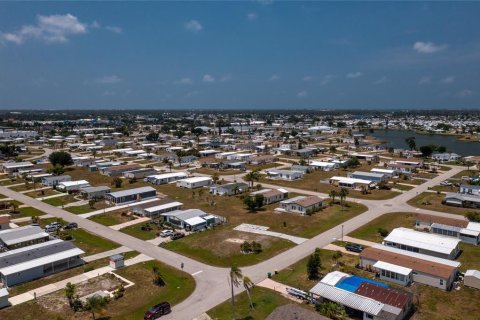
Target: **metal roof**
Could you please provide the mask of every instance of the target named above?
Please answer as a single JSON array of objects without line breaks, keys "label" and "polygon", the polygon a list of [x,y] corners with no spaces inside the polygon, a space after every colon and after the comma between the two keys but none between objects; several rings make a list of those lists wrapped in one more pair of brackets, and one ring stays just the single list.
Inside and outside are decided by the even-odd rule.
[{"label": "metal roof", "polygon": [[355,183],[366,184],[370,184],[374,181],[369,180],[346,177],[338,176],[334,176],[329,179],[331,180],[338,181],[342,183],[348,183],[352,184]]},{"label": "metal roof", "polygon": [[332,286],[334,286],[340,281],[345,278],[350,277],[350,275],[349,274],[338,271],[333,271],[324,276],[321,280],[322,283],[328,284]]},{"label": "metal roof", "polygon": [[372,299],[364,297],[359,295],[336,287],[320,282],[312,288],[309,292],[327,299],[333,302],[335,302],[353,309],[365,312],[372,315],[377,316],[381,312],[385,305]]},{"label": "metal roof", "polygon": [[460,241],[459,239],[444,236],[422,232],[421,232],[406,228],[395,228],[385,239],[384,237],[384,242],[390,242],[394,243],[401,244],[412,247],[445,254],[451,254],[457,247]]},{"label": "metal roof", "polygon": [[176,202],[170,202],[165,204],[159,205],[152,207],[146,208],[143,210],[150,213],[174,207],[181,206],[183,205],[183,203],[174,201]]},{"label": "metal roof", "polygon": [[192,178],[181,179],[183,180],[179,180],[176,182],[181,182],[192,183],[206,181],[212,180],[212,178],[210,177],[190,177]]},{"label": "metal roof", "polygon": [[141,193],[155,191],[156,193],[156,189],[152,187],[148,186],[144,186],[146,187],[140,187],[131,189],[123,190],[109,193],[107,194],[113,197],[121,197],[138,194]]},{"label": "metal roof", "polygon": [[14,228],[0,231],[0,240],[8,246],[18,243],[36,239],[48,237],[48,233],[44,232],[40,227],[36,226],[26,226],[22,227]]},{"label": "metal roof", "polygon": [[408,276],[413,270],[409,268],[407,268],[393,264],[386,262],[381,261],[377,261],[373,266],[373,267],[378,269],[390,271],[398,274]]},{"label": "metal roof", "polygon": [[203,217],[208,215],[208,214],[199,209],[189,209],[187,210],[177,210],[169,212],[163,213],[162,212],[162,216],[172,216],[184,221],[194,217]]},{"label": "metal roof", "polygon": [[185,223],[191,226],[199,225],[202,224],[206,223],[206,220],[202,218],[197,216],[198,217],[194,217],[184,220]]},{"label": "metal roof", "polygon": [[155,175],[151,175],[147,176],[147,178],[154,179],[161,179],[179,177],[186,177],[187,175],[186,173],[180,172],[173,172],[171,173],[161,174]]}]

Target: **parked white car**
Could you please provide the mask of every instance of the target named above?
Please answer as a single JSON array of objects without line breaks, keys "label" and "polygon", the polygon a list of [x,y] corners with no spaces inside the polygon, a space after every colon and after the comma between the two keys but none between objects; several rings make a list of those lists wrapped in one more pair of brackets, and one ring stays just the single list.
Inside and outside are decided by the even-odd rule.
[{"label": "parked white car", "polygon": [[160,236],[166,238],[164,237],[168,237],[171,236],[174,232],[171,230],[163,230],[160,232]]}]

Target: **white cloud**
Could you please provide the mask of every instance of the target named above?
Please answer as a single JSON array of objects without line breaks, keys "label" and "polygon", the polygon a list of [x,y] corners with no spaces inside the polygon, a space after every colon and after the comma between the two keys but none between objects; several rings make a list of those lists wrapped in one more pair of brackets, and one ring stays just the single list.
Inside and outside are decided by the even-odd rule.
[{"label": "white cloud", "polygon": [[84,34],[88,32],[88,24],[79,21],[78,18],[70,14],[66,14],[64,15],[54,15],[46,16],[38,15],[37,18],[36,24],[32,25],[25,25],[21,27],[16,31],[7,33],[0,33],[0,39],[4,42],[11,42],[17,44],[21,44],[30,39],[37,39],[49,43],[63,43],[68,42],[70,36]]},{"label": "white cloud", "polygon": [[267,80],[272,81],[276,81],[280,79],[280,77],[276,74],[274,74]]},{"label": "white cloud", "polygon": [[227,75],[223,75],[220,79],[220,82],[227,82],[231,80],[232,79],[232,75],[230,74],[225,74]]},{"label": "white cloud", "polygon": [[413,48],[416,51],[420,53],[428,54],[435,53],[443,51],[447,48],[447,45],[443,44],[444,45],[436,45],[435,43],[431,42],[423,42],[419,41],[414,43]]},{"label": "white cloud", "polygon": [[320,84],[322,86],[326,85],[332,81],[334,77],[333,75],[329,74],[324,76],[323,76],[321,81]]},{"label": "white cloud", "polygon": [[382,77],[375,81],[374,80],[374,84],[379,85],[384,84],[388,82],[388,78],[386,76],[382,76]]},{"label": "white cloud", "polygon": [[192,32],[199,32],[203,30],[203,26],[201,25],[199,21],[195,20],[191,20],[186,23],[185,24],[185,29]]},{"label": "white cloud", "polygon": [[432,77],[424,76],[420,78],[418,82],[419,85],[426,85],[431,84],[432,81],[431,78]]},{"label": "white cloud", "polygon": [[455,81],[455,77],[453,76],[450,76],[446,77],[440,80],[441,83],[446,84],[450,84],[454,82]]},{"label": "white cloud", "polygon": [[353,79],[358,78],[363,76],[363,73],[361,72],[354,72],[346,74],[346,78],[349,79]]},{"label": "white cloud", "polygon": [[115,75],[107,75],[109,76],[104,76],[96,79],[92,82],[99,84],[110,85],[118,83],[122,81],[123,80],[119,77]]},{"label": "white cloud", "polygon": [[106,30],[111,32],[114,33],[118,34],[122,33],[123,29],[117,26],[106,26],[105,28]]},{"label": "white cloud", "polygon": [[202,81],[207,83],[211,83],[215,82],[215,78],[209,74],[205,74],[202,79]]},{"label": "white cloud", "polygon": [[174,81],[174,84],[187,85],[193,84],[193,83],[192,79],[188,77],[183,77],[185,78],[182,78],[176,81]]},{"label": "white cloud", "polygon": [[472,91],[468,89],[465,89],[461,91],[458,94],[458,96],[461,98],[465,98],[470,97],[473,93]]},{"label": "white cloud", "polygon": [[258,18],[258,14],[253,12],[247,14],[247,19],[250,20],[256,20]]},{"label": "white cloud", "polygon": [[313,80],[313,76],[307,75],[308,76],[304,76],[302,80],[305,81],[312,81]]},{"label": "white cloud", "polygon": [[300,98],[304,98],[308,96],[308,92],[305,90],[301,90],[303,91],[298,92],[297,96]]}]

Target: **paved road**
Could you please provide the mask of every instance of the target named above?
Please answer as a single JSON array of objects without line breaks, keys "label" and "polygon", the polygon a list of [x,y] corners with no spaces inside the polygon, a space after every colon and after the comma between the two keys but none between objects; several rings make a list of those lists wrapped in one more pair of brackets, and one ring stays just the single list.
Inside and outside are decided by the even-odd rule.
[{"label": "paved road", "polygon": [[[185,271],[193,275],[196,281],[196,287],[191,296],[181,303],[173,308],[173,313],[164,319],[192,319],[229,298],[230,294],[228,284],[228,269],[210,266],[158,247],[150,243],[143,241],[58,208],[34,199],[4,187],[0,187],[0,193],[70,222],[76,222],[82,228],[127,247],[150,256],[178,269],[182,261],[185,265]],[[441,216],[450,216],[458,219],[458,216],[426,210],[414,208],[406,204],[407,200],[461,171],[463,167],[453,167],[450,171],[442,173],[437,177],[392,199],[383,201],[363,200],[355,200],[369,207],[367,211],[343,223],[343,234],[347,234],[385,213],[406,211],[423,212]],[[285,268],[312,253],[316,247],[321,248],[332,242],[334,238],[340,238],[342,234],[342,226],[339,225],[318,235],[307,241],[272,258],[253,266],[242,268],[244,274],[249,276],[256,283],[265,279],[267,273]],[[309,191],[299,190],[300,193],[320,195],[325,195]],[[297,189],[287,188],[292,191]],[[237,292],[243,291],[238,288]]]}]

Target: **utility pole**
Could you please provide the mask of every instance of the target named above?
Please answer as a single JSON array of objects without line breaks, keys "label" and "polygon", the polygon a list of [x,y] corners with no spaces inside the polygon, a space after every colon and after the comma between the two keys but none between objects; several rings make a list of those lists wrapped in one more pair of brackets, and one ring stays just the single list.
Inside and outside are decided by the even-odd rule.
[{"label": "utility pole", "polygon": [[341,239],[343,242],[344,235],[343,237],[344,233],[344,226],[342,223],[341,228],[342,228]]}]

